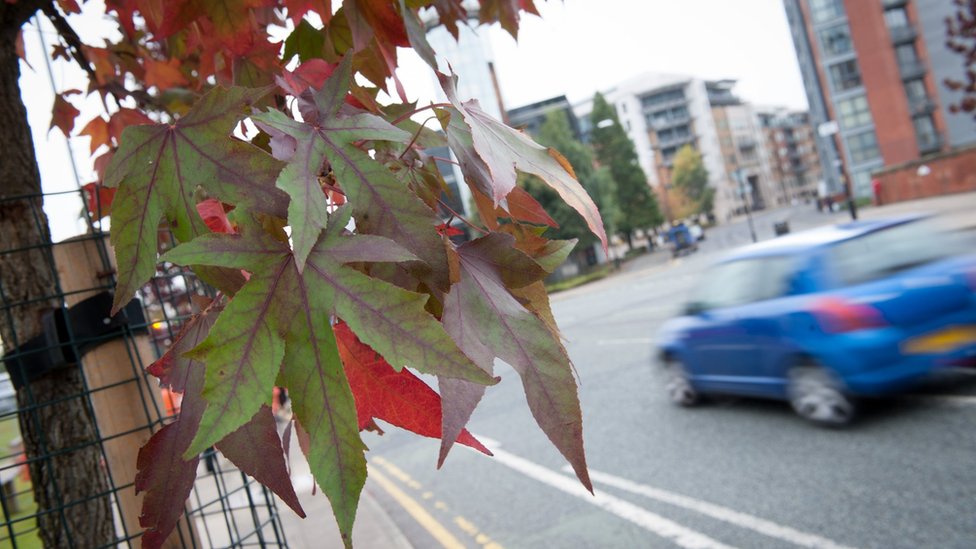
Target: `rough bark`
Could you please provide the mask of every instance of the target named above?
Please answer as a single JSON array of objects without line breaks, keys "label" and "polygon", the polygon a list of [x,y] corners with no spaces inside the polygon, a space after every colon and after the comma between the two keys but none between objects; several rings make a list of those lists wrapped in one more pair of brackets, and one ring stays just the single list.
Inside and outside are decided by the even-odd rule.
[{"label": "rough bark", "polygon": [[[111,503],[96,430],[79,368],[71,367],[51,373],[18,390],[20,424],[38,511],[39,533],[46,548],[95,547],[110,544],[115,540]],[[41,332],[42,313],[58,305],[56,273],[50,254],[50,238],[47,221],[42,209],[40,178],[25,109],[18,86],[19,66],[15,45],[18,28],[44,3],[37,0],[21,0],[13,4],[0,2],[0,147],[3,152],[0,170],[0,337],[8,351]]]}]

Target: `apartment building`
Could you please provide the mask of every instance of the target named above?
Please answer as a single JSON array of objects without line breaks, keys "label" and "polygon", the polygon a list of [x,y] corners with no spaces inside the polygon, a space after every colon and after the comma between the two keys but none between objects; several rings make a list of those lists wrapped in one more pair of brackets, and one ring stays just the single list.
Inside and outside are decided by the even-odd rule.
[{"label": "apartment building", "polygon": [[783,203],[816,198],[823,177],[816,142],[816,131],[811,124],[809,112],[795,111],[784,108],[757,108],[756,113],[768,156],[769,167],[773,184],[779,186],[778,195]]},{"label": "apartment building", "polygon": [[871,174],[886,166],[897,165],[976,143],[976,123],[968,113],[951,113],[948,106],[959,98],[942,84],[945,78],[961,78],[963,74],[962,58],[945,48],[946,32],[944,20],[956,9],[950,0],[783,0],[810,106],[811,121],[817,129],[822,171],[832,193],[842,191],[845,180],[850,182],[855,196],[871,196]]}]

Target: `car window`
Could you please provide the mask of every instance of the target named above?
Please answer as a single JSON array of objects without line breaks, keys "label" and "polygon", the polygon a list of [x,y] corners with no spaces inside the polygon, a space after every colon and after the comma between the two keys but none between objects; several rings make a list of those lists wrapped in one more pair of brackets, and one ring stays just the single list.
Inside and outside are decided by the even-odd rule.
[{"label": "car window", "polygon": [[795,258],[788,256],[772,256],[745,259],[718,264],[707,272],[693,300],[695,304],[704,309],[712,309],[736,306],[788,295],[791,290],[791,282],[794,277],[796,262]]},{"label": "car window", "polygon": [[853,285],[883,278],[904,270],[950,256],[955,252],[955,242],[952,236],[943,231],[933,222],[927,220],[916,222],[906,223],[866,234],[840,243],[831,248],[829,255],[834,273],[842,285]]}]

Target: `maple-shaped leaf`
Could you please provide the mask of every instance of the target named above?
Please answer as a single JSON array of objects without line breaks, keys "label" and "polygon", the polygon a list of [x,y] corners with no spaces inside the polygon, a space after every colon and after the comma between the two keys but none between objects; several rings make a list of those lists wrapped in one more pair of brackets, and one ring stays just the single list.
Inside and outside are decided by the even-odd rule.
[{"label": "maple-shaped leaf", "polygon": [[393,239],[426,263],[433,272],[433,283],[444,290],[448,287],[444,249],[435,228],[439,221],[434,212],[415,195],[405,191],[404,185],[384,166],[354,144],[358,140],[408,141],[410,137],[408,133],[371,114],[353,111],[343,105],[351,79],[350,61],[347,57],[317,93],[301,98],[299,106],[305,122],[299,122],[278,111],[267,112],[253,117],[256,124],[272,136],[272,148],[277,158],[288,160],[276,184],[292,197],[288,217],[299,268],[303,269],[306,258],[325,225],[328,205],[317,178],[327,161],[353,209],[358,232],[375,234]]},{"label": "maple-shaped leaf", "polygon": [[306,516],[295,492],[287,469],[284,450],[281,438],[278,434],[275,418],[270,406],[263,405],[251,420],[214,445],[222,454],[243,472],[251,476],[265,486],[271,489],[297,514],[302,518]]},{"label": "maple-shaped leaf", "polygon": [[172,58],[166,61],[160,61],[149,58],[144,59],[145,75],[145,85],[148,87],[157,87],[160,91],[164,91],[170,88],[182,86],[186,86],[189,82],[185,75],[180,71],[181,63],[178,59]]},{"label": "maple-shaped leaf", "polygon": [[191,455],[216,442],[250,419],[270,399],[278,372],[293,401],[293,410],[312,438],[309,460],[315,477],[331,501],[341,532],[350,534],[359,495],[366,474],[354,404],[338,354],[329,319],[335,315],[345,320],[362,341],[375,349],[399,370],[407,365],[429,373],[489,384],[495,381],[456,348],[442,325],[423,308],[428,298],[370,277],[344,264],[364,262],[405,262],[416,257],[388,238],[371,235],[343,236],[350,214],[348,206],[337,210],[308,256],[304,270],[300,273],[293,253],[286,242],[279,241],[255,226],[245,225],[240,235],[208,234],[181,245],[164,255],[163,260],[184,264],[197,264],[245,269],[252,274],[242,289],[233,297],[205,341],[187,355],[208,364],[203,395],[208,404],[197,435],[185,455]]},{"label": "maple-shaped leaf", "polygon": [[143,537],[143,547],[159,547],[170,534],[184,510],[184,505],[195,480],[200,455],[196,454],[185,460],[183,454],[195,435],[206,404],[201,399],[188,396],[201,394],[204,380],[204,364],[183,358],[183,354],[204,339],[216,318],[220,306],[214,305],[188,321],[169,350],[148,368],[149,372],[159,378],[163,386],[185,395],[178,418],[153,435],[138,453],[135,486],[137,492],[146,492],[140,517],[140,525],[147,529]]},{"label": "maple-shaped leaf", "polygon": [[[481,177],[475,182],[480,188],[484,185],[490,185],[490,192],[485,192],[498,204],[505,199],[516,186],[517,171],[536,175],[556,191],[568,205],[579,212],[591,230],[601,241],[606,250],[608,243],[603,223],[596,205],[576,179],[571,166],[557,151],[539,145],[525,134],[494,119],[482,110],[476,100],[461,102],[457,96],[455,78],[438,73],[441,85],[450,102],[462,114],[464,124],[469,128],[474,152],[490,170],[490,177]],[[452,149],[457,155],[471,157],[471,151],[466,149],[466,136],[456,135]],[[450,144],[452,131],[457,133],[456,117],[452,116],[450,122],[445,128],[449,135]],[[465,161],[461,160],[463,168]]]},{"label": "maple-shaped leaf", "polygon": [[103,145],[111,147],[112,143],[110,133],[109,123],[102,116],[97,116],[90,121],[79,133],[79,135],[87,135],[90,139],[90,151],[93,155],[97,149]]},{"label": "maple-shaped leaf", "polygon": [[76,118],[80,115],[80,111],[66,99],[68,96],[80,94],[80,90],[72,89],[55,95],[51,122],[49,130],[58,127],[66,137],[70,137],[73,130]]},{"label": "maple-shaped leaf", "polygon": [[118,260],[118,285],[112,310],[117,312],[155,272],[158,227],[164,216],[179,241],[186,241],[209,231],[195,209],[195,196],[198,186],[223,202],[248,206],[256,210],[281,217],[285,217],[287,197],[272,185],[282,165],[257,147],[230,137],[235,124],[243,116],[245,106],[261,97],[266,90],[224,89],[216,88],[201,99],[188,114],[173,124],[130,126],[124,130],[120,147],[107,168],[105,186],[119,187],[113,206],[112,218],[113,226],[124,230],[113,230],[111,236]]},{"label": "maple-shaped leaf", "polygon": [[[359,340],[346,324],[340,322],[334,328],[347,377],[355,399],[360,430],[365,429],[375,419],[380,419],[396,426],[427,437],[441,438],[441,397],[425,383],[406,368],[398,372],[378,354]],[[465,429],[455,436],[459,443],[469,446],[485,454],[492,455],[490,451]]]},{"label": "maple-shaped leaf", "polygon": [[[183,395],[180,413],[176,420],[153,435],[139,453],[137,463],[136,491],[147,491],[139,523],[148,529],[144,537],[143,547],[158,547],[169,535],[181,514],[195,478],[199,455],[195,454],[186,460],[183,455],[196,433],[206,405],[201,396],[204,384],[204,365],[184,355],[205,339],[222,309],[220,302],[215,302],[189,320],[178,335],[172,347],[146,370],[160,379],[161,385]],[[249,422],[217,443],[218,449],[240,469],[272,490],[299,515],[305,517],[287,473],[282,446],[270,408],[263,407]]]},{"label": "maple-shaped leaf", "polygon": [[[572,466],[581,482],[592,492],[592,487],[586,466],[582,434],[582,417],[571,362],[563,346],[544,321],[523,306],[509,291],[509,287],[522,287],[537,282],[546,273],[533,260],[514,248],[514,239],[508,235],[493,233],[487,236],[461,245],[457,250],[459,261],[459,279],[445,299],[443,321],[448,331],[462,350],[486,370],[491,371],[494,358],[499,358],[512,366],[521,377],[529,407],[537,423]],[[445,391],[446,387],[441,384],[445,406],[478,403],[470,395],[456,399]],[[470,409],[445,409],[444,415],[463,418],[470,415]],[[453,441],[446,434],[442,441],[442,457]]]},{"label": "maple-shaped leaf", "polygon": [[520,12],[524,11],[538,16],[539,14],[532,0],[481,0],[479,14],[479,19],[481,23],[491,23],[497,20],[500,24],[513,38],[517,39],[520,17]]},{"label": "maple-shaped leaf", "polygon": [[97,183],[89,183],[82,186],[82,189],[85,195],[85,201],[87,209],[93,220],[99,220],[110,214],[113,200],[116,193],[116,189],[107,188]]}]

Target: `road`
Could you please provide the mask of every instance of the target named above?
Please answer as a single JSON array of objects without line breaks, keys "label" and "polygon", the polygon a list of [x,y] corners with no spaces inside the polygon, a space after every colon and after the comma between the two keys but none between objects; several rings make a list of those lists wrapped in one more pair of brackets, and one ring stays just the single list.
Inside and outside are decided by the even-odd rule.
[{"label": "road", "polygon": [[[870,402],[859,421],[847,430],[830,430],[807,425],[793,415],[785,403],[726,398],[692,409],[673,407],[664,396],[662,377],[652,362],[653,336],[658,327],[678,310],[696,278],[721,249],[749,242],[749,230],[743,222],[711,230],[701,252],[672,262],[661,251],[633,264],[617,276],[553,297],[553,309],[579,376],[587,456],[597,495],[586,494],[529,414],[517,375],[502,365],[503,382],[490,390],[468,427],[497,451],[492,459],[457,446],[441,471],[435,470],[437,443],[390,429],[385,436],[368,435],[370,474],[367,489],[415,547],[556,548],[711,547],[761,547],[968,548],[976,545],[976,375],[954,371],[906,396]],[[831,218],[807,206],[756,215],[761,238],[770,238],[772,221],[788,219],[797,229],[825,222]]]}]

